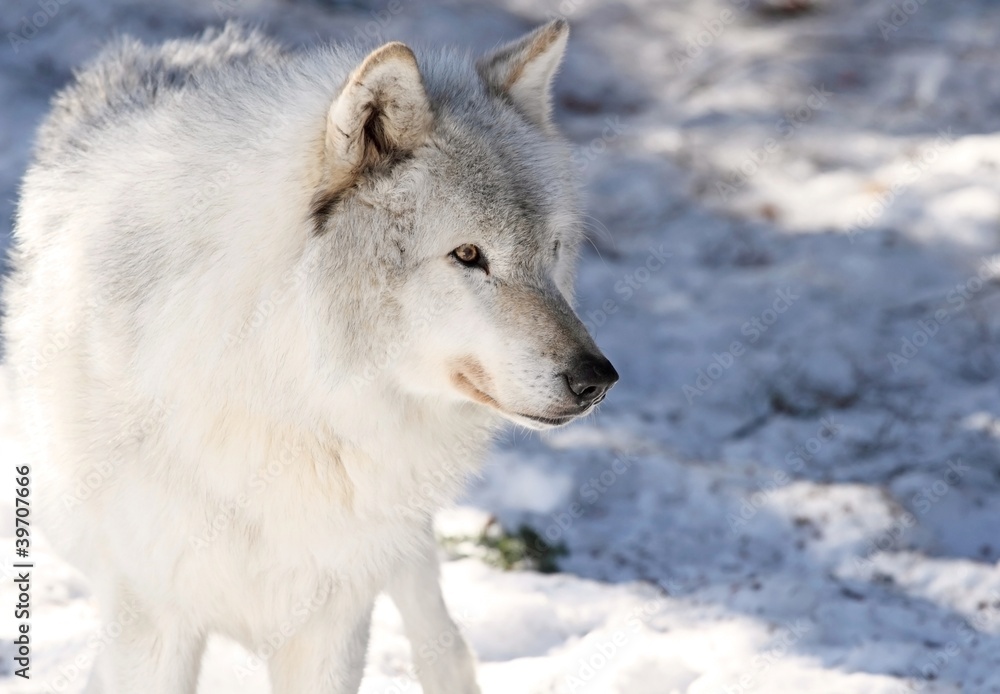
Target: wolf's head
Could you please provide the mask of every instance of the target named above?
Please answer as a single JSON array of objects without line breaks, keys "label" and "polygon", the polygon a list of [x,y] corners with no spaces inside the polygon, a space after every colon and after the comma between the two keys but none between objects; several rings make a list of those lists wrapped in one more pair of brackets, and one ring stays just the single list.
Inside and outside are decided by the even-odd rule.
[{"label": "wolf's head", "polygon": [[550,85],[565,48],[569,28],[558,20],[474,63],[453,54],[416,55],[402,43],[388,43],[369,54],[352,73],[331,105],[327,118],[321,182],[312,209],[315,231],[331,256],[329,272],[337,275],[338,303],[349,305],[346,345],[359,361],[354,383],[388,382],[402,393],[467,400],[492,409],[504,417],[534,429],[560,425],[593,410],[619,376],[599,350],[570,306],[574,258],[582,236],[568,151],[550,123]]}]

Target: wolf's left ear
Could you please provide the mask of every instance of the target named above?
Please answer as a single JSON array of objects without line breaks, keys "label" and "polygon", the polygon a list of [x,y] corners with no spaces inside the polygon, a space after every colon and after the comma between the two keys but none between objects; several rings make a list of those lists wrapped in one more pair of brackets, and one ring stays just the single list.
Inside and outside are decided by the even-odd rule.
[{"label": "wolf's left ear", "polygon": [[546,129],[550,129],[551,99],[551,85],[555,74],[562,60],[569,34],[568,23],[560,18],[537,29],[526,36],[507,45],[477,62],[477,70],[493,93],[507,97],[522,113],[539,126]]},{"label": "wolf's left ear", "polygon": [[367,171],[389,163],[412,151],[423,142],[432,127],[432,112],[414,54],[410,48],[399,42],[390,42],[376,49],[354,70],[328,112],[325,142],[325,181],[318,197],[331,200],[353,183],[356,178]]}]

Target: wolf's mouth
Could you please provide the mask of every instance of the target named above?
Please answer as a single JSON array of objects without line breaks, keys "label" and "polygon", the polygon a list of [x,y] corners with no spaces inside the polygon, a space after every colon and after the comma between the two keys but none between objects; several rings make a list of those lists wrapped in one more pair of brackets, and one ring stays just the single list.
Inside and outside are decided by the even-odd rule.
[{"label": "wolf's mouth", "polygon": [[550,426],[561,426],[586,415],[593,411],[596,407],[604,398],[603,395],[593,403],[577,411],[553,416],[533,415],[522,413],[515,413],[515,416]]},{"label": "wolf's mouth", "polygon": [[[578,411],[550,416],[508,411],[493,397],[477,385],[475,381],[463,372],[459,371],[452,376],[455,384],[470,397],[474,400],[495,410],[501,414],[513,420],[525,420],[548,427],[556,427],[564,425],[592,411],[604,398],[603,394],[594,402]],[[480,367],[473,369],[473,373],[478,376],[482,376],[484,372]]]},{"label": "wolf's mouth", "polygon": [[517,413],[516,416],[520,417],[551,426],[560,426],[568,423],[576,417],[576,415],[556,417],[547,417],[535,415],[530,415],[522,413]]},{"label": "wolf's mouth", "polygon": [[463,373],[459,372],[454,375],[454,382],[458,385],[459,389],[463,391],[474,400],[480,403],[494,408],[503,411],[498,402],[491,396],[480,388],[467,376]]}]

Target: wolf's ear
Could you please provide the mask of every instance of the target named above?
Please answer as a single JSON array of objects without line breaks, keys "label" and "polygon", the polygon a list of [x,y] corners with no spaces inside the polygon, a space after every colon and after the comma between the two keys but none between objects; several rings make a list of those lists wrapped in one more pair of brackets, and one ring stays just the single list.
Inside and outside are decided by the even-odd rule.
[{"label": "wolf's ear", "polygon": [[432,113],[415,57],[411,49],[400,42],[390,42],[374,50],[352,73],[328,112],[325,142],[325,179],[320,196],[332,200],[364,172],[392,162],[416,148],[431,130]]},{"label": "wolf's ear", "polygon": [[545,129],[550,128],[551,98],[551,84],[563,57],[569,34],[568,22],[560,19],[551,22],[539,28],[522,38],[502,47],[492,54],[476,62],[479,73],[493,93],[507,97],[520,111],[535,123]]}]

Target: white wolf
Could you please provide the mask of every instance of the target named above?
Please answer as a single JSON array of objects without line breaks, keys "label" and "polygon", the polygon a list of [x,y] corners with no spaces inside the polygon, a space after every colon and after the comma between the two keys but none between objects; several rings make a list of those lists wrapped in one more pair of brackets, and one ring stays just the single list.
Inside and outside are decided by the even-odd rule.
[{"label": "white wolf", "polygon": [[[566,23],[556,21],[475,62],[453,51],[415,52],[398,42],[367,51],[344,47],[289,54],[257,34],[236,28],[149,48],[127,40],[109,49],[56,99],[23,185],[16,223],[12,273],[6,288],[8,365],[30,447],[39,514],[54,542],[91,577],[104,619],[123,631],[97,659],[88,692],[170,694],[195,691],[206,634],[224,633],[268,658],[273,690],[279,694],[348,693],[360,688],[372,601],[385,589],[401,611],[424,692],[431,694],[477,693],[473,658],[449,617],[440,592],[431,514],[457,493],[503,419],[541,430],[590,413],[618,378],[569,306],[574,254],[581,236],[568,151],[550,124],[550,84],[568,40]],[[454,642],[446,655],[422,646]]]}]

